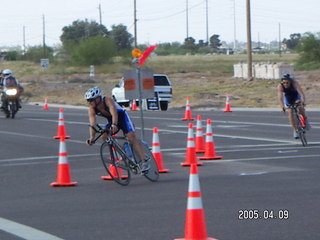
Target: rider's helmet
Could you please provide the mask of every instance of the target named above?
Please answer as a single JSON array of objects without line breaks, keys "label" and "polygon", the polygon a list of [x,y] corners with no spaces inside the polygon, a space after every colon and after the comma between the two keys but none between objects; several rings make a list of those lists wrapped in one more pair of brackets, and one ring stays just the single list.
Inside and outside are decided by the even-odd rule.
[{"label": "rider's helmet", "polygon": [[281,79],[282,80],[289,80],[291,82],[293,79],[290,74],[284,74]]},{"label": "rider's helmet", "polygon": [[6,76],[8,76],[12,75],[12,71],[10,69],[6,69],[2,71],[2,74]]},{"label": "rider's helmet", "polygon": [[98,87],[93,87],[95,88],[90,88],[85,94],[85,100],[89,101],[92,100],[96,99],[96,98],[101,96],[101,89]]}]

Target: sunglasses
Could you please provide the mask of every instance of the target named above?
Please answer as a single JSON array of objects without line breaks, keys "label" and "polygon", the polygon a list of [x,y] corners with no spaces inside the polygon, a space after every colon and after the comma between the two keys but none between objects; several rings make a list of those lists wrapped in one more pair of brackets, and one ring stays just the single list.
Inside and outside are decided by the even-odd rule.
[{"label": "sunglasses", "polygon": [[94,99],[88,99],[87,102],[90,103],[96,100]]}]

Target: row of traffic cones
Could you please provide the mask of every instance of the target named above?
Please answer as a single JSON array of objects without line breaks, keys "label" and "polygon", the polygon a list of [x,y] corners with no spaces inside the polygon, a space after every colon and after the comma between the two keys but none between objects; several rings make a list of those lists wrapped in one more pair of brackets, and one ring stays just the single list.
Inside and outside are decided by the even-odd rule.
[{"label": "row of traffic cones", "polygon": [[[195,139],[194,137],[193,128],[193,124],[191,123],[188,124],[188,131],[187,144],[185,162],[184,162],[179,165],[184,166],[189,166],[195,164],[200,167],[204,163],[196,161],[199,159],[200,160],[212,160],[224,158],[221,156],[216,155],[215,146],[215,144],[213,138],[212,125],[211,127],[212,122],[211,119],[207,119],[206,135],[205,142],[204,140],[202,132],[201,120],[201,116],[199,114],[197,118],[198,119],[197,124],[197,134]],[[196,153],[204,153],[203,157],[198,157],[197,158]]]},{"label": "row of traffic cones", "polygon": [[[196,162],[192,162],[192,159],[186,159],[191,163],[185,164],[191,166],[190,169],[188,193],[188,202],[186,212],[185,227],[184,238],[174,239],[177,240],[218,240],[213,238],[208,237],[205,217],[205,213],[203,207],[197,165],[202,165]],[[57,171],[57,177],[56,181],[49,184],[54,187],[61,186],[74,186],[78,183],[71,181],[71,175],[68,160],[68,155],[66,145],[66,139],[71,137],[67,135],[64,123],[63,108],[59,108],[59,114],[57,135],[52,138],[60,139],[59,154],[59,159]],[[153,131],[152,152],[157,163],[160,172],[168,172],[169,169],[163,169],[162,157],[158,133],[158,128],[154,127]],[[193,127],[192,123],[189,123],[188,137],[187,156],[195,155],[196,151],[193,139]],[[212,136],[212,131],[210,128],[211,124],[211,120],[207,119],[207,126],[206,145],[208,141],[208,137]],[[201,123],[197,123],[197,131],[202,131]],[[111,176],[102,176],[101,178],[109,180]],[[198,116],[197,120],[201,120],[201,116]]]},{"label": "row of traffic cones", "polygon": [[[190,103],[190,97],[187,97],[186,100],[185,116],[181,120],[185,121],[190,120],[194,120],[193,116],[192,118],[192,113]],[[226,103],[225,107],[224,112],[232,112],[231,108],[230,99],[230,95],[228,95],[230,94],[226,95]]]}]

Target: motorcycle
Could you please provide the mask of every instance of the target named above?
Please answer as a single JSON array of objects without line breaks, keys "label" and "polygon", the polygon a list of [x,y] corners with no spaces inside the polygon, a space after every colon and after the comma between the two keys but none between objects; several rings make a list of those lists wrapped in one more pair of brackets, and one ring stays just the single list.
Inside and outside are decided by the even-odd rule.
[{"label": "motorcycle", "polygon": [[5,114],[7,118],[15,118],[15,116],[19,109],[18,105],[19,97],[19,89],[16,87],[11,87],[7,88],[5,87],[2,91],[2,109]]}]

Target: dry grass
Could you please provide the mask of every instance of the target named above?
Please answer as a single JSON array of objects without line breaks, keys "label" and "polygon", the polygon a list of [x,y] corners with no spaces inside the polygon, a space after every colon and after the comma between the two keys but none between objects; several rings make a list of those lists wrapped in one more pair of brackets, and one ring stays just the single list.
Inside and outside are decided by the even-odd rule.
[{"label": "dry grass", "polygon": [[[185,107],[185,100],[187,96],[191,97],[191,103],[194,108],[199,107],[222,108],[225,103],[225,94],[231,94],[232,106],[247,107],[272,107],[277,106],[276,91],[278,80],[256,80],[250,81],[233,78],[233,65],[241,61],[246,61],[246,56],[240,55],[238,56],[160,56],[149,58],[145,67],[153,68],[155,73],[164,73],[168,74],[173,84],[174,98],[169,107]],[[93,79],[89,77],[89,67],[72,67],[61,64],[51,64],[49,70],[41,70],[39,65],[26,62],[7,62],[1,64],[1,69],[8,68],[13,70],[20,81],[25,87],[24,100],[32,102],[43,102],[47,96],[49,102],[79,105],[85,105],[83,98],[85,91],[92,86],[100,86],[106,94],[110,94],[111,90],[121,77],[124,70],[132,68],[130,65],[125,65],[120,62],[113,64],[96,67],[96,75]],[[308,101],[313,106],[320,107],[320,99],[318,96],[320,85],[318,77],[320,71],[311,71],[307,72],[296,72],[295,75],[305,88]],[[254,62],[286,62],[293,63],[297,56],[295,55],[286,55],[280,58],[278,55],[253,55]]]}]

